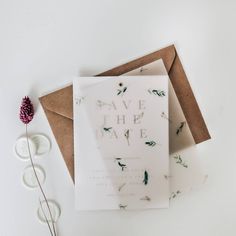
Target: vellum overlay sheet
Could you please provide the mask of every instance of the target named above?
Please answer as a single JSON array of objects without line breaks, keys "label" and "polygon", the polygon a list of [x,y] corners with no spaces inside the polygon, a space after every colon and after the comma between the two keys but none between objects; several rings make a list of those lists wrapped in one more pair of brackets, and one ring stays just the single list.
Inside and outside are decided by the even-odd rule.
[{"label": "vellum overlay sheet", "polygon": [[108,77],[85,77],[75,78],[73,83],[74,109],[74,130],[75,162],[75,188],[76,196],[75,198],[77,210],[113,210],[118,209],[125,210],[134,209],[167,208],[169,205],[169,179],[165,177],[169,175],[169,131],[168,133],[169,121],[163,117],[164,113],[168,118],[168,76],[164,75],[162,76],[132,76]]}]

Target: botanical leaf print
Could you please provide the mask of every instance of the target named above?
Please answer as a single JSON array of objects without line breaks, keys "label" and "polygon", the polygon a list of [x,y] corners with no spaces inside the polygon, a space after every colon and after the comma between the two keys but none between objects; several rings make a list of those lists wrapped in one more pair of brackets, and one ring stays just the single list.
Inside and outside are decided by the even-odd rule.
[{"label": "botanical leaf print", "polygon": [[153,147],[157,144],[156,143],[155,141],[148,141],[144,143],[147,145]]},{"label": "botanical leaf print", "polygon": [[184,121],[183,123],[182,121],[177,129],[176,134],[179,135],[182,131],[184,127],[186,122]]},{"label": "botanical leaf print", "polygon": [[147,185],[149,180],[149,176],[147,171],[145,170],[144,172],[144,176],[143,181],[144,185]]},{"label": "botanical leaf print", "polygon": [[153,89],[148,89],[148,92],[151,94],[156,95],[160,97],[164,97],[166,95],[165,92],[166,91]]},{"label": "botanical leaf print", "polygon": [[111,127],[107,127],[109,128],[105,127],[102,129],[106,132],[111,132],[109,131],[113,128]]},{"label": "botanical leaf print", "polygon": [[147,201],[151,201],[151,198],[147,196],[140,198],[140,200]]},{"label": "botanical leaf print", "polygon": [[127,91],[127,87],[123,87],[123,83],[119,83],[119,86],[122,88],[118,89],[117,90],[117,96],[122,95]]},{"label": "botanical leaf print", "polygon": [[186,168],[188,168],[188,166],[182,159],[180,155],[177,155],[173,157],[176,161],[176,163],[181,165]]},{"label": "botanical leaf print", "polygon": [[172,192],[169,198],[169,200],[176,198],[178,194],[179,195],[181,193],[178,189],[176,192]]}]

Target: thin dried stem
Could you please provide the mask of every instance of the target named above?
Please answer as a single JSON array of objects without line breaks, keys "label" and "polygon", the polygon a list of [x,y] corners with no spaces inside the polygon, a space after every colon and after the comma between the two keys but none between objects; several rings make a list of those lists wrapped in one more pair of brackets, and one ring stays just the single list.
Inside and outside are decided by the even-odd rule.
[{"label": "thin dried stem", "polygon": [[40,207],[43,214],[45,220],[47,224],[50,231],[50,234],[53,236],[53,233],[49,222],[43,209],[42,203],[40,199],[39,198]]},{"label": "thin dried stem", "polygon": [[55,230],[55,225],[54,225],[55,223],[52,216],[51,209],[50,209],[48,201],[43,189],[41,185],[40,181],[36,172],[34,163],[32,157],[29,143],[29,139],[27,125],[26,123],[26,135],[27,143],[29,154],[30,161],[32,166],[35,177],[41,192],[43,196],[45,202],[48,209],[49,213],[53,228],[54,236],[57,236],[56,229]]}]

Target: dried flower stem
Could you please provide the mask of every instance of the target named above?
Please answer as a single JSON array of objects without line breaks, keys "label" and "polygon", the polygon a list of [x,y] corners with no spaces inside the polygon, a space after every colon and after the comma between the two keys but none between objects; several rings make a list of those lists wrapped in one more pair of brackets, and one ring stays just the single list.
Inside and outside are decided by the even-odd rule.
[{"label": "dried flower stem", "polygon": [[[54,236],[52,235],[57,236],[56,229],[55,230],[55,225],[54,225],[55,223],[53,219],[52,215],[48,202],[47,198],[42,187],[37,174],[36,172],[34,163],[32,158],[29,142],[28,128],[26,123],[25,128],[26,126],[26,135],[27,143],[29,154],[30,161],[32,166],[35,177],[41,192],[43,196],[45,202],[48,209],[51,220],[52,225],[53,229],[53,234],[50,235]],[[50,232],[52,231],[50,225],[48,224]]]},{"label": "dried flower stem", "polygon": [[41,200],[39,198],[40,207],[44,217],[49,229],[51,235],[53,236],[53,233],[48,220],[44,211]]}]

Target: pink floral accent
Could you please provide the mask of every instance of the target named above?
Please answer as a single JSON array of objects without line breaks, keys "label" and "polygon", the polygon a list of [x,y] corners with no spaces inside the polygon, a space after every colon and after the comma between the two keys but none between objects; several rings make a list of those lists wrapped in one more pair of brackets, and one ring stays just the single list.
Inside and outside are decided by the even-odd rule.
[{"label": "pink floral accent", "polygon": [[25,96],[22,100],[21,106],[20,108],[20,112],[19,116],[21,121],[25,124],[27,124],[33,119],[34,115],[34,108],[32,103],[29,97],[27,96]]}]

